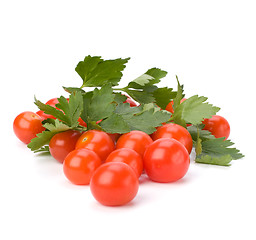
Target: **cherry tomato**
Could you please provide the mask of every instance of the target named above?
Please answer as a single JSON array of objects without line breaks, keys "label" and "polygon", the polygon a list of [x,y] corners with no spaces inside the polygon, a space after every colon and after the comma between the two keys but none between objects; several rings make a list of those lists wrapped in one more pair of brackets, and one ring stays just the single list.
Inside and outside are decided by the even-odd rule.
[{"label": "cherry tomato", "polygon": [[78,140],[76,144],[76,149],[81,148],[87,148],[92,150],[97,153],[100,158],[101,158],[102,162],[104,162],[108,156],[115,148],[114,142],[113,141],[109,135],[105,132],[97,130],[91,130],[84,132]]},{"label": "cherry tomato", "polygon": [[81,135],[82,134],[78,131],[73,130],[69,130],[67,131],[55,134],[51,139],[49,143],[49,150],[51,154],[55,159],[61,163],[63,163],[64,160],[69,153],[75,149],[76,143],[79,138]]},{"label": "cherry tomato", "polygon": [[78,149],[74,150],[67,155],[63,163],[63,169],[64,173],[68,180],[74,184],[79,185],[88,185],[90,181],[91,177],[94,172],[101,164],[101,160],[97,154],[91,150],[87,149],[83,148],[85,149]]},{"label": "cherry tomato", "polygon": [[111,153],[110,153],[106,160],[106,162],[122,162],[128,164],[135,172],[138,178],[142,174],[143,168],[143,162],[141,157],[138,153],[131,149],[126,148],[122,148],[120,149],[115,150]]},{"label": "cherry tomato", "polygon": [[[172,113],[174,113],[173,105],[174,103],[172,99],[171,103],[170,101],[166,107],[166,110]],[[180,103],[184,102],[186,99],[187,98],[182,98],[184,99],[181,99]]]},{"label": "cherry tomato", "polygon": [[146,173],[151,180],[158,182],[172,182],[176,181],[180,179],[185,175],[188,170],[190,161],[189,155],[185,147],[181,143],[174,139],[163,138],[155,141],[150,145],[148,147],[145,152],[144,156],[143,161],[144,168]]},{"label": "cherry tomato", "polygon": [[97,168],[92,177],[90,183],[90,189],[95,199],[99,202],[104,205],[111,206],[115,206],[127,204],[129,202],[135,197],[138,191],[139,186],[139,182],[137,177],[134,171],[131,167],[124,163],[120,162],[109,162],[104,164]]},{"label": "cherry tomato", "polygon": [[117,141],[116,145],[116,149],[125,148],[129,148],[137,152],[142,157],[143,157],[145,150],[149,144],[151,144],[153,141],[151,137],[147,134],[146,133],[141,131],[134,130],[130,132],[123,134]]},{"label": "cherry tomato", "polygon": [[42,118],[37,114],[33,112],[27,111],[18,115],[15,119],[13,123],[13,129],[15,134],[23,143],[28,144],[31,140],[31,139],[35,138],[38,133],[40,133],[46,129],[42,126]]},{"label": "cherry tomato", "polygon": [[225,137],[225,140],[229,137],[230,133],[230,126],[227,120],[223,117],[218,115],[215,115],[208,119],[205,119],[202,123],[205,125],[203,129],[203,130],[207,130],[211,132],[216,138]]},{"label": "cherry tomato", "polygon": [[185,146],[189,154],[190,154],[192,150],[193,144],[192,138],[190,134],[187,130],[187,129],[177,124],[171,123],[169,123],[157,128],[157,129],[151,136],[154,141],[161,138],[174,138]]}]

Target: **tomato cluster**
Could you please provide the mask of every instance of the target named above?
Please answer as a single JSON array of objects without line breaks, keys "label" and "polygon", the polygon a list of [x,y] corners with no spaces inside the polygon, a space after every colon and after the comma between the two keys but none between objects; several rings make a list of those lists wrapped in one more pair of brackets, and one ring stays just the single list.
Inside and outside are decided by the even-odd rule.
[{"label": "tomato cluster", "polygon": [[[146,174],[152,181],[164,183],[174,182],[184,177],[188,170],[190,162],[190,154],[193,146],[193,142],[190,133],[183,127],[174,123],[168,123],[157,128],[155,132],[150,136],[144,132],[135,130],[122,135],[116,134],[111,134],[98,130],[90,130],[83,132],[76,130],[70,130],[61,132],[54,135],[49,142],[49,150],[52,156],[58,161],[63,164],[63,172],[67,179],[74,184],[79,185],[90,185],[91,192],[97,201],[104,205],[111,206],[123,205],[131,201],[136,196],[139,186],[139,179],[142,174]],[[40,111],[36,113],[30,112],[22,113],[16,117],[13,124],[13,128],[16,135],[21,141],[27,144],[39,133],[44,131],[42,121],[48,118],[55,118]],[[230,130],[228,122],[222,117],[218,116],[214,116],[210,119],[204,119],[205,129],[210,131],[217,137],[223,137],[227,138]],[[57,99],[51,99],[46,103],[54,107],[58,103]],[[173,113],[172,102],[166,108]],[[128,102],[132,106],[137,105],[130,99]],[[83,126],[87,125],[79,118],[79,123]]]}]

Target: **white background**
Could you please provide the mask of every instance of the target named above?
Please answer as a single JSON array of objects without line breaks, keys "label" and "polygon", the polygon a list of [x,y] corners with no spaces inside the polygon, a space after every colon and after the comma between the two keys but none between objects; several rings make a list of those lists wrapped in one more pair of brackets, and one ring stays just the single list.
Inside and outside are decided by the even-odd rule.
[{"label": "white background", "polygon": [[[255,108],[254,99],[256,72],[256,39],[255,30],[256,18],[254,1],[181,1],[51,1],[10,1],[1,1],[0,8],[0,44],[1,114],[0,203],[0,239],[149,239],[256,239],[256,208],[255,185],[256,181],[255,136]],[[162,85],[176,88],[175,75],[177,74],[185,89],[186,96],[197,94],[209,97],[209,102],[222,108],[219,114],[227,118],[231,126],[230,138],[245,156],[242,160],[233,161],[231,167],[224,167],[195,164],[191,155],[191,166],[186,176],[178,182],[169,184],[161,184],[150,182],[145,176],[141,178],[141,185],[137,196],[129,205],[120,207],[105,207],[97,203],[92,196],[88,186],[80,187],[70,184],[63,174],[61,165],[51,158],[35,155],[13,135],[12,123],[16,115],[27,110],[37,111],[33,101],[35,94],[42,102],[65,93],[60,86],[80,86],[82,82],[75,70],[76,64],[88,54],[101,56],[106,59],[131,57],[123,76],[122,84],[133,79],[152,67],[159,67],[169,72]]]}]

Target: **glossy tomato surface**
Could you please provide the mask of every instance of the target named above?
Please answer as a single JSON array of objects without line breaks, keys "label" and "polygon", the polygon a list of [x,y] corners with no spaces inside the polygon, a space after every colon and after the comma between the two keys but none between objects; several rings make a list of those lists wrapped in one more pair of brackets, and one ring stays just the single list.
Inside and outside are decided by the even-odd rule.
[{"label": "glossy tomato surface", "polygon": [[103,162],[104,162],[110,153],[115,149],[115,145],[113,141],[109,135],[105,132],[97,130],[90,130],[83,133],[78,140],[76,144],[76,149],[83,148],[87,148],[96,152]]},{"label": "glossy tomato surface", "polygon": [[206,119],[201,123],[205,124],[204,128],[202,129],[210,131],[216,138],[225,137],[225,140],[229,137],[230,133],[230,126],[227,120],[223,117],[218,115],[215,115],[208,119]]},{"label": "glossy tomato surface", "polygon": [[69,153],[66,157],[63,163],[63,169],[64,173],[68,180],[74,184],[79,185],[88,185],[92,176],[92,175],[97,168],[101,165],[101,160],[97,154],[91,150],[87,149],[83,148],[85,149],[76,149]]},{"label": "glossy tomato surface", "polygon": [[155,141],[146,149],[143,160],[144,168],[149,178],[154,181],[159,182],[167,183],[168,182],[173,182],[178,180],[182,178],[187,172],[189,167],[190,161],[189,155],[187,150],[181,143],[174,139],[163,138]]},{"label": "glossy tomato surface", "polygon": [[93,175],[91,179],[90,186],[91,191],[93,195],[97,201],[104,205],[111,206],[115,206],[122,205],[126,204],[132,200],[133,200],[137,193],[138,192],[139,184],[138,178],[134,171],[131,167],[124,163],[120,162],[108,162],[110,163],[105,163],[98,168],[96,170]]},{"label": "glossy tomato surface", "polygon": [[116,145],[116,149],[124,148],[128,148],[133,150],[137,152],[142,157],[143,157],[145,150],[149,144],[151,144],[153,141],[151,137],[147,134],[144,132],[135,130],[128,133],[123,134],[117,141]]},{"label": "glossy tomato surface", "polygon": [[26,111],[18,115],[15,119],[13,123],[13,129],[15,134],[18,138],[21,141],[26,144],[28,144],[31,140],[31,139],[35,138],[38,133],[40,133],[46,129],[42,126],[42,119],[39,115],[35,113],[30,111]]},{"label": "glossy tomato surface", "polygon": [[175,139],[184,145],[189,153],[191,153],[193,145],[192,137],[191,136],[187,129],[177,124],[171,123],[169,123],[157,128],[157,129],[151,136],[154,141],[161,138],[166,138]]},{"label": "glossy tomato surface", "polygon": [[117,149],[115,150],[107,157],[106,162],[122,162],[128,164],[135,172],[138,178],[142,173],[143,169],[143,163],[142,158],[138,153],[131,149],[125,148],[120,148],[122,149]]},{"label": "glossy tomato surface", "polygon": [[69,130],[67,131],[55,134],[51,139],[49,143],[49,149],[51,154],[55,159],[61,163],[63,163],[63,162],[65,158],[69,153],[75,149],[76,143],[79,138],[81,135],[82,134],[78,131],[73,130]]}]

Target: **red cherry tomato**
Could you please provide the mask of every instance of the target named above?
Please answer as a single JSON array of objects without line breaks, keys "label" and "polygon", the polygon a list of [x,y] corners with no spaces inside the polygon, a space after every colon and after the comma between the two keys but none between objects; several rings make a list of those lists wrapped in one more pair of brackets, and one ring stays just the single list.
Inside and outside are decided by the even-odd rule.
[{"label": "red cherry tomato", "polygon": [[116,149],[125,148],[129,148],[137,152],[142,157],[143,157],[145,150],[149,144],[151,144],[153,141],[151,137],[147,134],[144,132],[135,130],[128,133],[123,134],[117,141],[116,145]]},{"label": "red cherry tomato", "polygon": [[95,199],[99,202],[104,205],[111,206],[115,206],[127,204],[129,202],[134,199],[138,191],[139,183],[138,179],[134,171],[131,167],[124,163],[120,162],[110,162],[104,164],[97,168],[92,177],[90,183],[90,188],[93,195]]},{"label": "red cherry tomato", "polygon": [[91,150],[87,149],[76,149],[69,153],[66,157],[63,163],[63,169],[64,173],[68,180],[74,184],[79,185],[88,185],[90,181],[91,177],[94,172],[101,164],[101,160],[97,154]]},{"label": "red cherry tomato", "polygon": [[180,179],[185,175],[188,170],[190,161],[189,155],[185,147],[181,143],[174,139],[163,138],[155,141],[150,145],[148,147],[145,152],[143,160],[144,168],[146,173],[151,180],[158,182],[172,182],[176,181]]},{"label": "red cherry tomato", "polygon": [[215,115],[208,119],[205,119],[202,123],[205,125],[203,129],[203,130],[207,130],[211,132],[216,138],[225,137],[225,140],[229,137],[230,133],[230,126],[227,120],[223,117],[218,115]]},{"label": "red cherry tomato", "polygon": [[15,119],[13,123],[13,129],[15,134],[23,143],[28,144],[31,140],[31,139],[35,138],[38,133],[40,133],[46,129],[42,126],[42,118],[37,114],[33,112],[27,111],[18,115]]},{"label": "red cherry tomato", "polygon": [[82,134],[78,131],[73,130],[69,130],[64,132],[58,133],[52,137],[49,143],[49,150],[51,154],[55,159],[61,163],[63,163],[64,160],[69,153],[75,149],[76,143],[79,138],[81,135]]},{"label": "red cherry tomato", "polygon": [[169,123],[157,128],[157,129],[151,136],[154,141],[161,138],[174,138],[185,146],[189,154],[190,154],[192,150],[193,144],[192,138],[190,134],[187,130],[187,129],[177,124],[171,123]]},{"label": "red cherry tomato", "polygon": [[105,161],[108,156],[115,148],[114,142],[113,141],[109,135],[105,132],[97,130],[90,130],[85,132],[84,132],[78,140],[76,144],[76,149],[81,148],[87,148],[96,152],[103,162]]},{"label": "red cherry tomato", "polygon": [[142,174],[143,168],[143,162],[141,157],[138,153],[131,149],[125,148],[120,148],[122,149],[118,149],[109,154],[109,155],[106,160],[106,162],[122,162],[128,164],[135,172],[138,178]]},{"label": "red cherry tomato", "polygon": [[[172,99],[171,103],[170,101],[166,107],[166,110],[172,113],[174,113],[173,105],[174,103]],[[187,98],[182,98],[184,99],[181,99],[180,103],[184,102],[186,99]]]}]

